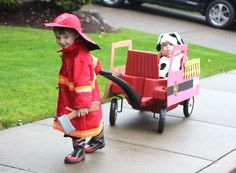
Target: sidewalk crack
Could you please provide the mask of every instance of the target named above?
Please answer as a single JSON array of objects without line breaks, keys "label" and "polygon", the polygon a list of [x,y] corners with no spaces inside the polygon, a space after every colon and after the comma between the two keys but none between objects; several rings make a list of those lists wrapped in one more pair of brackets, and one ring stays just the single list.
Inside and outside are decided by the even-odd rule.
[{"label": "sidewalk crack", "polygon": [[206,169],[220,160],[231,153],[235,151],[236,151],[236,149],[234,149],[225,154],[220,157],[211,163],[207,165],[195,173],[198,173]]},{"label": "sidewalk crack", "polygon": [[149,146],[147,146],[135,143],[128,142],[120,140],[109,138],[106,137],[106,139],[113,141],[122,143],[129,144],[137,146],[146,148],[147,147],[151,149],[163,151],[170,153],[173,153],[181,155],[195,158],[211,162],[213,162],[213,160],[198,156],[184,153],[178,152],[172,150],[168,150],[166,149],[160,148]]},{"label": "sidewalk crack", "polygon": [[1,164],[0,162],[0,166],[6,167],[19,170],[24,171],[31,173],[39,173],[31,170],[20,168],[18,167],[5,164]]}]

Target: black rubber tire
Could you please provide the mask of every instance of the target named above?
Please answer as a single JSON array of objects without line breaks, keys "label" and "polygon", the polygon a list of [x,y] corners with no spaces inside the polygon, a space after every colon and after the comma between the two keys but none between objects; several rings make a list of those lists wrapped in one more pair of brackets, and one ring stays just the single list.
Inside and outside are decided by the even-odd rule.
[{"label": "black rubber tire", "polygon": [[117,116],[118,102],[117,98],[113,98],[111,101],[110,107],[110,111],[109,120],[111,126],[114,126],[116,122]]},{"label": "black rubber tire", "polygon": [[191,97],[191,98],[185,101],[184,100],[183,108],[183,112],[185,116],[186,117],[190,117],[193,111],[194,107],[194,97]]},{"label": "black rubber tire", "polygon": [[166,108],[165,110],[165,108],[161,108],[160,111],[159,116],[158,129],[158,133],[163,133],[165,125]]},{"label": "black rubber tire", "polygon": [[111,7],[117,7],[121,6],[124,2],[124,0],[101,0],[101,3],[106,6]]},{"label": "black rubber tire", "polygon": [[128,0],[131,5],[136,6],[140,6],[143,2],[142,1],[132,0]]},{"label": "black rubber tire", "polygon": [[[229,28],[233,23],[235,19],[235,11],[234,7],[229,1],[225,0],[217,0],[213,1],[207,6],[205,14],[207,23],[211,26],[217,28]],[[221,9],[225,11],[224,12],[228,11],[228,13],[224,13],[224,18],[228,18],[227,21],[223,21],[219,19],[219,15],[222,20],[223,18],[222,13],[218,14],[215,14],[215,17],[214,14],[214,8],[216,13],[219,6],[224,7]]]}]

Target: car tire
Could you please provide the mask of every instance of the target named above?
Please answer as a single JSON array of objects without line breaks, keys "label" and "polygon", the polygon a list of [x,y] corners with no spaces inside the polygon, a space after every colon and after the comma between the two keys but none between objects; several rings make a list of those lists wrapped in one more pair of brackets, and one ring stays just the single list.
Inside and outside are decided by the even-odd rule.
[{"label": "car tire", "polygon": [[225,0],[216,0],[214,1],[213,1],[207,6],[205,15],[206,17],[207,23],[211,26],[217,28],[228,28],[233,24],[235,17],[235,10],[233,5],[229,2]]},{"label": "car tire", "polygon": [[143,2],[135,0],[128,0],[129,3],[134,6],[138,6],[142,4]]},{"label": "car tire", "polygon": [[111,7],[117,7],[121,6],[124,2],[124,0],[101,0],[101,3],[106,6]]}]

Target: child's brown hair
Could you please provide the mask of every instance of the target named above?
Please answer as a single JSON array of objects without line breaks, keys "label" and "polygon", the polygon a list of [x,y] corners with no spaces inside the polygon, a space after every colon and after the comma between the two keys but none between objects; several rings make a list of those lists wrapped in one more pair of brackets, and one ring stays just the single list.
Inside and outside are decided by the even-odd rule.
[{"label": "child's brown hair", "polygon": [[65,34],[66,32],[75,33],[73,34],[78,34],[79,36],[79,34],[76,30],[72,28],[62,27],[53,27],[53,32],[56,33],[61,34]]}]

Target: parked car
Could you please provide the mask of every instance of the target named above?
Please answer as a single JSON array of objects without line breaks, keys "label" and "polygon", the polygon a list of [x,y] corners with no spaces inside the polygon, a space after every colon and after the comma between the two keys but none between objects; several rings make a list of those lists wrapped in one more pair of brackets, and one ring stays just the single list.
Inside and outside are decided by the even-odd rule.
[{"label": "parked car", "polygon": [[[140,5],[143,3],[151,3],[165,6],[183,9],[199,12],[206,17],[206,20],[209,25],[214,27],[217,28],[229,28],[234,23],[236,16],[236,0],[128,0],[129,3],[133,5]],[[123,4],[125,0],[100,0],[103,5],[111,7],[117,7],[122,5]]]}]

